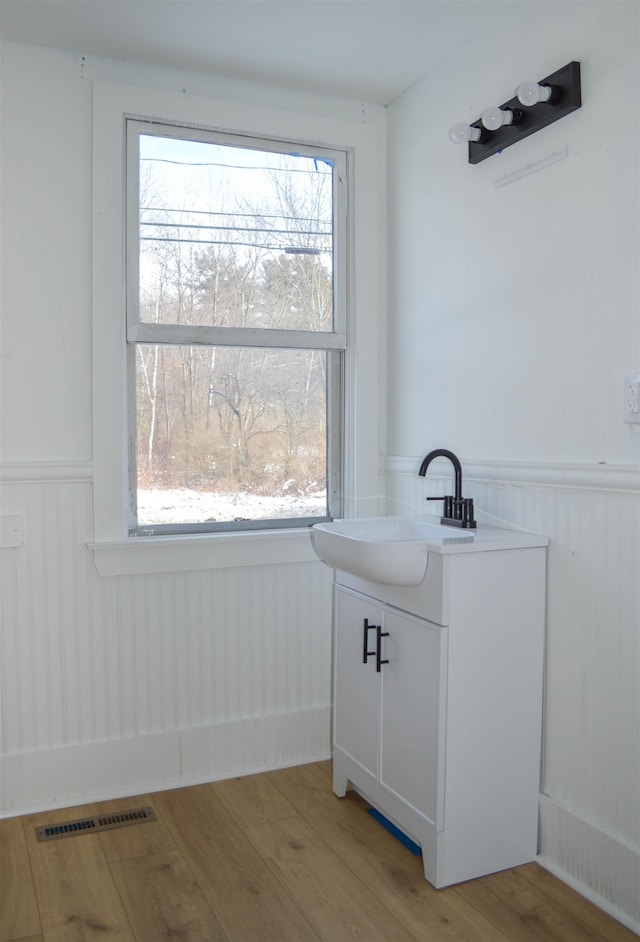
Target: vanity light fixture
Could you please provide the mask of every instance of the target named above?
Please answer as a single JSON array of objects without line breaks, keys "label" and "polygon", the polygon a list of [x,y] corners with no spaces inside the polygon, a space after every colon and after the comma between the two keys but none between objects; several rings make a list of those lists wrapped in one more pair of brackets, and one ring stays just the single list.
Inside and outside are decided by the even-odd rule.
[{"label": "vanity light fixture", "polygon": [[469,125],[457,124],[450,129],[449,136],[453,143],[468,143],[469,163],[476,164],[565,116],[581,107],[580,62],[572,61],[562,68],[536,83],[528,81],[520,84],[516,91],[516,96],[498,107],[485,109],[479,119]]}]

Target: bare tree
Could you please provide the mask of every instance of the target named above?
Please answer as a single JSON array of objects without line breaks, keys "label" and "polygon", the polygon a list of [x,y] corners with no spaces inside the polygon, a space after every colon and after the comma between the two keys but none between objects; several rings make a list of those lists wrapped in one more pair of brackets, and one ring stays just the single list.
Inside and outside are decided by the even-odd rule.
[{"label": "bare tree", "polygon": [[[138,356],[138,404],[139,458],[150,472],[165,481],[179,476],[183,484],[232,481],[243,488],[278,487],[289,478],[322,477],[326,433],[325,416],[326,358],[324,352],[254,348],[140,345]],[[321,186],[303,187],[283,156],[282,167],[265,175],[264,194],[257,205],[243,203],[224,214],[213,208],[217,204],[198,202],[198,213],[216,219],[224,238],[209,237],[210,244],[202,246],[202,223],[194,222],[195,210],[163,210],[161,199],[150,217],[145,317],[157,323],[320,330],[330,329],[333,303],[330,236],[331,204],[324,178]],[[164,416],[162,439],[158,434],[158,413]],[[250,224],[233,230],[234,218]]]}]

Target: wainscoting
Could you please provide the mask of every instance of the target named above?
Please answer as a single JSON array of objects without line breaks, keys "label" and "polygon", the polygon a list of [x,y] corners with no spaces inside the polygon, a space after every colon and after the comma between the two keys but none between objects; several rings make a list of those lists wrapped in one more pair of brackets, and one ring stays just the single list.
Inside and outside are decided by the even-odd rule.
[{"label": "wainscoting", "polygon": [[215,779],[320,759],[330,755],[331,571],[316,561],[144,575],[100,577],[87,544],[92,540],[92,487],[89,467],[45,466],[2,469],[2,515],[20,515],[24,522],[24,546],[2,549],[0,663],[0,816]]},{"label": "wainscoting", "polygon": [[[24,545],[1,550],[0,717],[0,817],[217,779],[327,758],[330,752],[331,572],[319,562],[308,561],[147,575],[99,576],[88,546],[92,538],[92,490],[90,465],[2,468],[2,514],[24,518]],[[640,593],[640,491],[637,469],[465,462],[465,493],[475,498],[477,520],[549,535],[547,647],[540,862],[636,932],[640,930]],[[380,477],[388,513],[424,513],[426,495],[441,493],[450,482],[434,465],[425,481],[417,477],[418,458],[387,458]]]},{"label": "wainscoting", "polygon": [[[635,467],[622,467],[484,462],[464,462],[464,494],[474,498],[477,522],[541,533],[549,536],[545,704],[541,814],[540,862],[591,897],[636,932],[640,932],[640,473]],[[388,457],[383,466],[388,514],[438,513],[439,504],[424,502],[426,496],[450,492],[451,479],[446,462],[430,467],[426,481],[418,477],[419,458]]]}]

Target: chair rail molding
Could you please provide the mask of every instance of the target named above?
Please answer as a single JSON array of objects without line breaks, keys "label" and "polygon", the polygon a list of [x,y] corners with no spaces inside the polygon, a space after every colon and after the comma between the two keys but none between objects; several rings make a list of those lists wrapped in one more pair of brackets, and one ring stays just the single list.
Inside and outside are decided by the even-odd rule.
[{"label": "chair rail molding", "polygon": [[[618,491],[640,494],[640,466],[597,463],[506,461],[471,458],[461,458],[465,482],[474,481],[543,487]],[[381,463],[382,474],[417,475],[421,457],[386,456]]]},{"label": "chair rail molding", "polygon": [[0,483],[34,483],[91,481],[93,476],[93,464],[91,460],[69,461],[65,460],[53,461],[38,461],[0,462]]}]

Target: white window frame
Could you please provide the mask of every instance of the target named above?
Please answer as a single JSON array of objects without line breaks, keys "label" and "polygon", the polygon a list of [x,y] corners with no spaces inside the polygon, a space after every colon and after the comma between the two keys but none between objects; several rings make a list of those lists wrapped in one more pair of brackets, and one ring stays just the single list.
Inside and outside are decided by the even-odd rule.
[{"label": "white window frame", "polygon": [[351,320],[344,381],[344,516],[378,514],[383,506],[379,456],[384,424],[384,379],[381,370],[381,345],[385,287],[384,266],[384,108],[311,99],[308,110],[294,110],[285,95],[283,109],[246,102],[246,89],[238,91],[238,100],[224,100],[106,82],[94,84],[93,167],[93,463],[94,537],[91,546],[97,566],[103,574],[169,571],[314,560],[308,531],[292,530],[205,534],[141,539],[128,537],[129,493],[127,422],[125,187],[125,122],[127,117],[216,130],[268,139],[297,140],[347,152],[351,184],[347,209],[350,255],[346,277]]},{"label": "white window frame", "polygon": [[[137,343],[153,343],[319,350],[327,354],[327,499],[329,516],[313,518],[319,521],[342,515],[343,393],[344,356],[347,350],[348,322],[346,277],[348,253],[347,225],[348,179],[348,156],[346,151],[317,146],[312,148],[300,141],[281,141],[254,136],[250,137],[165,123],[126,118],[126,236],[127,302],[126,306],[129,390],[129,427],[134,430],[136,422],[135,384],[135,352]],[[139,137],[144,134],[185,139],[287,154],[295,147],[296,153],[312,158],[325,158],[333,167],[332,210],[333,315],[331,330],[322,331],[154,324],[141,321],[139,306],[139,262],[140,256],[139,227]],[[219,532],[309,526],[309,521],[287,518],[274,518],[247,522],[194,526],[178,521],[170,527],[173,532]],[[129,534],[146,538],[156,528],[138,525],[134,511],[137,502],[136,449],[129,456],[130,498]],[[162,534],[170,528],[158,528]]]}]

